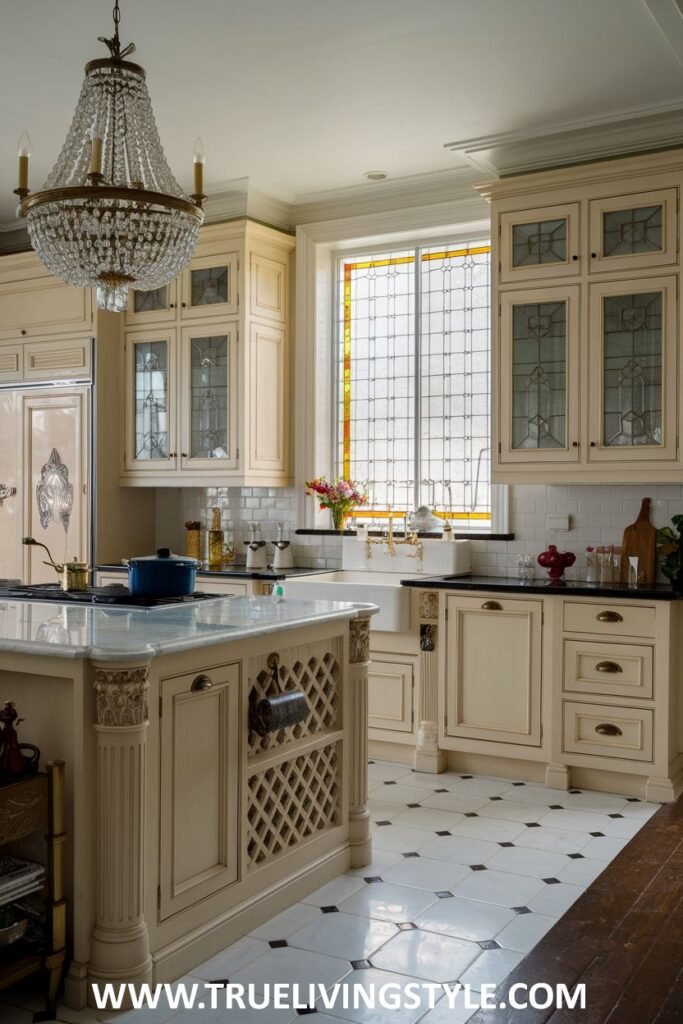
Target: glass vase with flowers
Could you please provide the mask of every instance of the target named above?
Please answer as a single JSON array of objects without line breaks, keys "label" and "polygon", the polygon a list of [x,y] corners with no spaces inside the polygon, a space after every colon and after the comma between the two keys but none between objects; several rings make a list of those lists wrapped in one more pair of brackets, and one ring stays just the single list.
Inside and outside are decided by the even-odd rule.
[{"label": "glass vase with flowers", "polygon": [[329,508],[332,514],[333,528],[337,530],[343,530],[345,519],[351,511],[367,502],[367,496],[360,486],[353,481],[338,478],[333,482],[329,482],[322,476],[309,481],[305,485],[310,493],[318,496],[321,509]]}]

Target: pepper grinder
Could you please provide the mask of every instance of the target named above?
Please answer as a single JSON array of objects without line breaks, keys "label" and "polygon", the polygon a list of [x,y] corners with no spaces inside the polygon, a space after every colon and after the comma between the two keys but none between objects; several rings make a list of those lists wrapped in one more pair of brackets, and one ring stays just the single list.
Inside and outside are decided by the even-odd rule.
[{"label": "pepper grinder", "polygon": [[249,540],[245,542],[247,546],[247,557],[246,568],[249,570],[261,570],[267,568],[267,555],[266,542],[261,537],[261,528],[259,523],[250,521],[249,525],[250,535]]},{"label": "pepper grinder", "polygon": [[293,557],[290,540],[284,538],[284,532],[285,524],[281,522],[276,523],[277,531],[277,539],[271,542],[275,549],[273,559],[273,567],[275,570],[288,569],[293,567]]},{"label": "pepper grinder", "polygon": [[221,570],[223,562],[223,547],[224,535],[221,524],[221,507],[212,507],[212,521],[208,536],[208,566],[209,570]]}]

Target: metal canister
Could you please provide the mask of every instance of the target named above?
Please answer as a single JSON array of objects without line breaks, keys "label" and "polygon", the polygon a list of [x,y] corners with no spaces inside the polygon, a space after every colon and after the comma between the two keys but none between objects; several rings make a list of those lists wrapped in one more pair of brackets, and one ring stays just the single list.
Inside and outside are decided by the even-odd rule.
[{"label": "metal canister", "polygon": [[64,591],[87,591],[89,568],[87,562],[81,561],[75,558],[71,562],[65,562],[62,573],[61,586]]}]

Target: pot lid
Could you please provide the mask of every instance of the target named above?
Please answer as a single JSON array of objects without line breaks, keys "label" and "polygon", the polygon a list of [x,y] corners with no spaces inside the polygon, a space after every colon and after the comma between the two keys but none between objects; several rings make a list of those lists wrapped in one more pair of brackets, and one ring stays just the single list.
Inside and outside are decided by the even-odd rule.
[{"label": "pot lid", "polygon": [[162,548],[157,549],[156,554],[148,556],[142,556],[128,559],[128,565],[134,565],[140,562],[145,562],[149,561],[154,562],[186,565],[195,567],[199,564],[197,559],[173,554],[169,548]]}]

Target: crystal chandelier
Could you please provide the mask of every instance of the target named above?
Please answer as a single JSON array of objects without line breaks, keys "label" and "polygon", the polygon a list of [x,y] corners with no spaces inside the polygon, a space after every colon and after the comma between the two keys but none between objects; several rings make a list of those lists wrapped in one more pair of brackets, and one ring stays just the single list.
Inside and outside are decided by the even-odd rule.
[{"label": "crystal chandelier", "polygon": [[120,10],[115,0],[113,38],[98,37],[109,48],[110,57],[90,61],[85,68],[85,78],[71,127],[57,162],[40,192],[29,193],[28,185],[29,142],[24,133],[19,146],[19,216],[25,216],[31,243],[43,263],[56,277],[79,287],[96,287],[98,308],[119,312],[126,309],[128,289],[149,290],[158,289],[178,274],[190,260],[204,215],[202,208],[206,196],[202,194],[204,153],[200,139],[195,143],[193,195],[186,195],[174,179],[161,146],[142,67],[125,59],[136,50],[133,43],[122,50],[119,38]]}]

